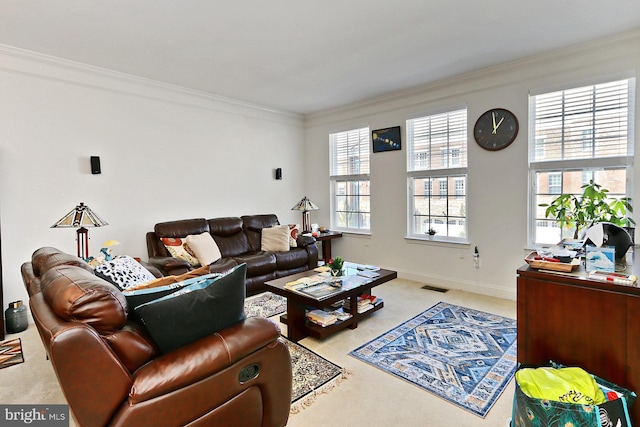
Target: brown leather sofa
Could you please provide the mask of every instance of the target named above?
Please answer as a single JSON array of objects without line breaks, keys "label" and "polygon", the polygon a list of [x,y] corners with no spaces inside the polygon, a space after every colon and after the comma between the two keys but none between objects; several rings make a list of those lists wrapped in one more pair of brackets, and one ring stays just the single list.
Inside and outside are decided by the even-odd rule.
[{"label": "brown leather sofa", "polygon": [[194,235],[209,232],[220,250],[223,258],[210,265],[210,272],[222,272],[242,263],[247,263],[246,292],[248,296],[265,291],[264,282],[273,279],[312,269],[317,267],[318,253],[314,238],[307,236],[297,236],[297,247],[283,252],[269,252],[261,251],[261,230],[279,224],[277,216],[270,214],[209,219],[200,218],[165,222],[156,224],[153,232],[146,233],[146,240],[149,258],[148,262],[167,275],[179,275],[188,271],[191,267],[185,259],[171,257],[160,238],[184,238],[189,235]]},{"label": "brown leather sofa", "polygon": [[292,376],[290,356],[275,324],[264,318],[249,318],[235,325],[163,355],[159,354],[143,327],[128,318],[126,299],[116,287],[94,275],[90,266],[80,259],[50,247],[37,249],[30,261],[21,266],[22,278],[30,296],[30,309],[45,348],[77,424],[83,426],[286,426],[290,410]]}]

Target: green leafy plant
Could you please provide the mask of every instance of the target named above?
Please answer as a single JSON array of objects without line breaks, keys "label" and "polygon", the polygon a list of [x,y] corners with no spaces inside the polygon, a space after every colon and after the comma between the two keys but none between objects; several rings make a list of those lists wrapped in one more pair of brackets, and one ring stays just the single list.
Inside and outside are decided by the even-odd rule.
[{"label": "green leafy plant", "polygon": [[331,270],[341,270],[343,267],[343,263],[344,263],[343,259],[339,256],[329,260],[328,264]]},{"label": "green leafy plant", "polygon": [[627,215],[633,211],[630,197],[614,198],[608,198],[609,191],[592,180],[588,183],[582,186],[583,192],[580,198],[573,194],[562,194],[549,203],[538,204],[542,207],[546,207],[545,218],[554,218],[560,227],[574,230],[574,239],[578,238],[580,232],[594,223],[609,222],[622,227],[630,227],[635,225],[635,221]]}]

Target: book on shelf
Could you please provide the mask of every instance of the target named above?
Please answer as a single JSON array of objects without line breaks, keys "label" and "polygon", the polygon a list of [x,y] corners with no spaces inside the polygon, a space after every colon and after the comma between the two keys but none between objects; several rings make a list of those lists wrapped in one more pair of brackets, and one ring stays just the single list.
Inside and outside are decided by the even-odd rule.
[{"label": "book on shelf", "polygon": [[337,322],[338,318],[333,312],[321,310],[320,309],[316,309],[308,312],[306,317],[313,322],[322,326],[328,326]]},{"label": "book on shelf", "polygon": [[353,316],[349,313],[346,312],[341,308],[337,309],[328,311],[320,309],[316,309],[308,311],[306,315],[307,319],[314,323],[324,327],[334,324],[338,321],[342,321],[347,320]]},{"label": "book on shelf", "polygon": [[[369,310],[373,308],[383,300],[375,296],[366,294],[362,294],[357,297],[357,312],[362,313]],[[342,307],[346,310],[350,310],[350,300],[345,300]]]}]

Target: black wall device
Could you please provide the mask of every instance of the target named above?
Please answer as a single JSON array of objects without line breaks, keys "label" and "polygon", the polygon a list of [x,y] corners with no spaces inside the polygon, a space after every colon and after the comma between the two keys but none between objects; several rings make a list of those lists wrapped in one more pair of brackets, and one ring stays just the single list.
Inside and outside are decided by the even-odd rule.
[{"label": "black wall device", "polygon": [[100,160],[100,156],[92,156],[90,157],[91,165],[91,173],[94,174],[101,174]]},{"label": "black wall device", "polygon": [[275,171],[275,179],[277,180],[281,180],[282,178],[282,170],[281,168],[277,168]]}]

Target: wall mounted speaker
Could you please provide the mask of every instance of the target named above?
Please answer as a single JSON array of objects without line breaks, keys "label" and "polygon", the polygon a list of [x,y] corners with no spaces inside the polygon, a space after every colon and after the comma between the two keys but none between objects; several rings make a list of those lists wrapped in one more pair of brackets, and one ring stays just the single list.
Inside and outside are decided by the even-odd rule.
[{"label": "wall mounted speaker", "polygon": [[277,180],[281,180],[282,178],[282,170],[281,168],[277,168],[275,171],[275,179]]},{"label": "wall mounted speaker", "polygon": [[100,158],[97,156],[92,156],[90,157],[91,167],[91,173],[94,174],[101,174]]}]

